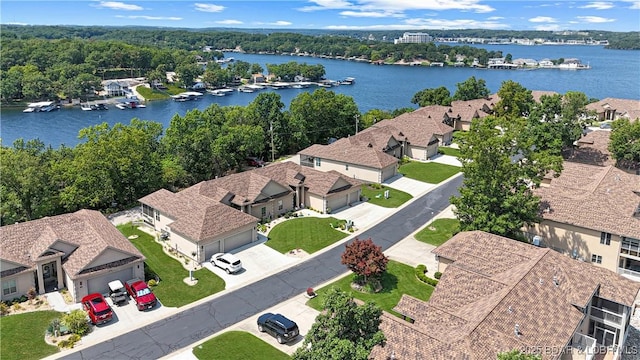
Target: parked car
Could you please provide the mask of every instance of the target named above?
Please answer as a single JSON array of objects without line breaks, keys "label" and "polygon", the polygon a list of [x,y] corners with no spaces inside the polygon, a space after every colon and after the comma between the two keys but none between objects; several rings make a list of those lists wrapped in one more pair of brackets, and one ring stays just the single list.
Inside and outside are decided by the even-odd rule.
[{"label": "parked car", "polygon": [[266,313],[260,316],[257,321],[258,329],[261,332],[266,332],[276,338],[277,342],[281,344],[293,341],[299,334],[299,329],[296,323],[293,321],[280,314]]},{"label": "parked car", "polygon": [[138,310],[141,311],[152,308],[156,305],[157,301],[156,297],[144,281],[139,279],[132,279],[125,282],[125,287],[127,292],[136,303]]},{"label": "parked car", "polygon": [[218,267],[224,270],[228,273],[236,273],[242,269],[242,263],[237,257],[232,254],[228,253],[217,253],[212,256],[210,261],[213,265]]},{"label": "parked car", "polygon": [[128,297],[127,292],[124,286],[120,280],[115,280],[108,283],[109,290],[109,295],[113,303],[119,305],[127,301]]},{"label": "parked car", "polygon": [[262,160],[255,157],[247,157],[246,159],[247,163],[249,166],[258,167],[263,167],[265,164],[266,163]]},{"label": "parked car", "polygon": [[98,293],[94,293],[86,296],[81,299],[81,302],[84,309],[86,311],[91,323],[95,325],[108,322],[112,320],[113,313],[111,308],[102,294]]},{"label": "parked car", "polygon": [[600,129],[611,129],[611,123],[608,122],[604,122],[599,125]]}]

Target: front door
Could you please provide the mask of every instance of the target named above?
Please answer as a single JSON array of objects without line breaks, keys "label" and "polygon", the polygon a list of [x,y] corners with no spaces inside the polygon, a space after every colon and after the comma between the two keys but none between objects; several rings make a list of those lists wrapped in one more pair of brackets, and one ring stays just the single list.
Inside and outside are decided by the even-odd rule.
[{"label": "front door", "polygon": [[58,283],[57,274],[57,269],[56,262],[54,261],[49,263],[43,264],[42,268],[43,272],[43,279],[45,287],[45,291],[49,292],[57,288],[57,281]]}]

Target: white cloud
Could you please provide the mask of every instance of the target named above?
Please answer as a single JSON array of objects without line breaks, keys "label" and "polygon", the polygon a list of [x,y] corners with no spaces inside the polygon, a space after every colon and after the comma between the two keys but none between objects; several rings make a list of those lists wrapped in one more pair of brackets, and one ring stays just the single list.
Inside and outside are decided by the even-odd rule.
[{"label": "white cloud", "polygon": [[284,21],[280,20],[282,21],[268,22],[257,22],[254,24],[258,25],[263,26],[265,25],[270,26],[288,26],[292,25],[292,22],[286,21]]},{"label": "white cloud", "polygon": [[9,25],[13,25],[26,26],[30,24],[27,23],[13,22],[9,22],[5,24]]},{"label": "white cloud", "polygon": [[630,3],[630,9],[640,9],[640,0],[622,0],[622,1]]},{"label": "white cloud", "polygon": [[316,5],[299,8],[298,10],[307,12],[332,9],[335,10],[350,10],[356,12],[378,12],[383,11],[393,13],[401,13],[411,10],[431,10],[440,11],[449,10],[472,11],[478,13],[485,13],[495,11],[493,7],[481,3],[481,0],[356,0],[352,2],[343,0],[309,0]]},{"label": "white cloud", "polygon": [[603,10],[610,9],[614,7],[614,4],[610,2],[596,1],[583,6],[580,6],[580,8],[590,9]]},{"label": "white cloud", "polygon": [[94,7],[102,8],[106,8],[116,10],[138,11],[143,10],[143,7],[137,5],[122,3],[124,2],[108,1],[101,1]]},{"label": "white cloud", "polygon": [[227,19],[227,20],[216,21],[215,23],[217,24],[226,25],[238,25],[243,24],[243,22],[238,20],[231,19]]},{"label": "white cloud", "polygon": [[117,15],[114,17],[121,18],[135,19],[154,20],[160,20],[179,21],[184,19],[180,17],[171,17],[155,16],[135,15],[125,16],[121,15]]},{"label": "white cloud", "polygon": [[487,20],[492,21],[505,19],[504,17],[500,16],[491,16],[493,17],[488,17]]},{"label": "white cloud", "polygon": [[556,31],[560,30],[560,26],[557,24],[544,24],[542,25],[538,25],[534,27],[535,30],[542,31]]},{"label": "white cloud", "polygon": [[397,13],[379,12],[371,11],[367,12],[355,11],[341,11],[340,15],[348,17],[355,17],[378,18],[385,18],[389,17],[400,18],[405,17],[405,15]]},{"label": "white cloud", "polygon": [[531,22],[538,23],[553,23],[557,22],[557,19],[550,17],[541,16],[538,16],[536,17],[531,18],[527,21]]},{"label": "white cloud", "polygon": [[617,19],[606,18],[595,16],[577,16],[576,18],[583,21],[583,22],[590,23],[604,23],[613,22]]},{"label": "white cloud", "polygon": [[408,19],[401,23],[395,24],[357,26],[347,25],[333,25],[325,27],[326,29],[333,30],[409,30],[432,29],[459,29],[463,28],[502,29],[509,28],[509,25],[493,21],[482,21],[462,19],[456,20],[439,19],[419,18]]},{"label": "white cloud", "polygon": [[222,11],[226,8],[224,6],[216,5],[213,4],[195,3],[194,6],[197,11],[208,12],[216,13]]}]

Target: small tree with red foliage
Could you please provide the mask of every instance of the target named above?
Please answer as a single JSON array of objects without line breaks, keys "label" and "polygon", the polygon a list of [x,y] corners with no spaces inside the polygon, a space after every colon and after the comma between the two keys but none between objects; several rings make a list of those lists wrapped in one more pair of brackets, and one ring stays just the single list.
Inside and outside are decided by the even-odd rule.
[{"label": "small tree with red foliage", "polygon": [[371,238],[364,240],[359,240],[357,237],[352,243],[345,246],[346,248],[341,258],[341,263],[345,265],[356,274],[364,279],[365,284],[372,279],[378,279],[386,270],[389,259],[384,254],[380,246],[374,244]]}]

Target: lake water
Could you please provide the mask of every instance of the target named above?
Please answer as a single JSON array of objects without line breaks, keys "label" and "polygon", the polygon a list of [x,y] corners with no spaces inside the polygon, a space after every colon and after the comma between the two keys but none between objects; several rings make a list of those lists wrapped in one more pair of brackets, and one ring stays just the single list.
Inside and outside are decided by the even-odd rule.
[{"label": "lake water", "polygon": [[[544,59],[577,58],[593,68],[579,71],[548,69],[526,70],[490,70],[469,68],[375,65],[357,62],[306,57],[230,53],[225,56],[253,63],[260,63],[266,71],[266,64],[277,64],[293,61],[324,65],[327,78],[338,80],[348,77],[356,78],[356,84],[330,88],[335,92],[353,97],[361,113],[375,108],[389,110],[405,107],[417,107],[409,101],[415,93],[423,89],[445,86],[453,93],[457,84],[473,76],[484,79],[492,92],[497,91],[504,80],[514,80],[530,90],[547,90],[562,93],[569,91],[582,91],[589,97],[600,98],[610,97],[634,99],[640,99],[640,51],[607,50],[597,46],[545,46],[485,45],[485,49],[502,51],[504,55],[511,53],[514,59],[521,58]],[[22,113],[22,109],[3,109],[0,113],[0,135],[3,144],[9,145],[17,138],[33,139],[37,138],[55,147],[61,144],[73,146],[80,142],[77,138],[78,130],[104,121],[112,125],[119,122],[128,123],[132,117],[159,122],[166,128],[175,114],[183,115],[189,110],[196,108],[203,110],[213,103],[221,105],[248,105],[259,93],[236,93],[220,98],[206,93],[201,100],[188,102],[158,101],[146,103],[148,108],[121,110],[111,106],[109,111],[83,111],[78,108],[66,109],[49,113]],[[293,98],[304,91],[314,91],[312,87],[307,89],[262,90],[278,92],[287,108]]]}]

